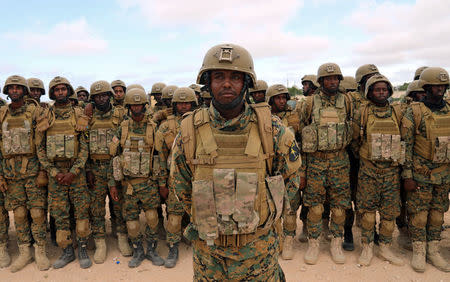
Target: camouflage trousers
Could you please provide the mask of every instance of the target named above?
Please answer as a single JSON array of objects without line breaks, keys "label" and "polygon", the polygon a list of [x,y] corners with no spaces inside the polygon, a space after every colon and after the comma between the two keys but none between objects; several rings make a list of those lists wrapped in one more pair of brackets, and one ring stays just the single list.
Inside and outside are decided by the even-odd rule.
[{"label": "camouflage trousers", "polygon": [[[90,171],[95,175],[95,187],[89,191],[90,193],[90,219],[92,232],[94,238],[105,238],[105,226],[106,204],[106,198],[109,192],[108,181],[111,176],[109,172],[110,170],[110,164],[108,160],[107,162],[95,162]],[[118,223],[116,227],[117,232],[126,234],[126,226],[123,218],[121,208],[122,210],[123,195],[119,189],[119,202],[113,202],[113,208],[116,216],[114,220]]]},{"label": "camouflage trousers", "polygon": [[[347,151],[343,150],[331,158],[323,158],[315,156],[315,153],[307,155],[307,173],[306,171],[307,184],[303,195],[304,205],[309,207],[307,222],[308,234],[310,238],[316,239],[322,234],[322,222],[321,218],[323,213],[323,207],[327,200],[330,204],[331,214],[330,231],[334,237],[342,237],[345,218],[341,213],[351,207],[351,193],[349,181],[350,166]],[[320,215],[315,214],[320,212]]]},{"label": "camouflage trousers", "polygon": [[231,247],[207,246],[205,242],[197,239],[193,243],[193,253],[194,281],[285,281],[285,277],[282,269],[278,262],[278,258],[279,240],[275,232],[271,230],[269,233],[261,236],[254,241],[242,247]]},{"label": "camouflage trousers", "polygon": [[290,208],[288,209],[284,209],[283,212],[283,235],[286,236],[295,236],[297,224],[296,222],[297,212],[300,206],[302,201],[302,197],[301,196],[300,191],[299,191],[290,202]]},{"label": "camouflage trousers", "polygon": [[441,239],[441,231],[443,223],[443,215],[449,208],[449,199],[448,195],[450,187],[450,183],[442,184],[438,185],[421,182],[416,180],[417,184],[420,188],[415,191],[407,193],[407,209],[409,220],[409,230],[412,241],[422,241],[420,242],[432,241]]},{"label": "camouflage trousers", "polygon": [[[15,216],[15,226],[19,245],[20,244],[29,244],[32,240],[32,235],[38,245],[43,245],[46,240],[46,224],[45,219],[42,215],[47,207],[47,192],[45,187],[38,187],[35,182],[36,176],[34,176],[21,179],[7,179],[8,185],[8,189],[6,192],[7,209],[14,211]],[[28,211],[32,209],[40,209],[42,213],[40,218],[33,218],[30,225],[28,218]],[[25,211],[16,212],[19,207],[25,208]]]},{"label": "camouflage trousers", "polygon": [[181,202],[179,202],[174,193],[173,189],[170,189],[167,201],[168,223],[166,235],[166,239],[168,244],[172,245],[181,241],[182,231],[182,218],[185,213]]},{"label": "camouflage trousers", "polygon": [[[79,175],[75,176],[71,184],[69,185],[60,185],[54,177],[49,176],[48,195],[50,215],[55,219],[55,224],[58,235],[58,231],[70,232],[71,227],[70,222],[70,205],[73,205],[76,224],[77,237],[82,240],[86,240],[90,234],[89,221],[89,211],[90,197],[86,182],[85,171],[81,170]],[[71,243],[71,238],[63,238],[66,239],[64,245]],[[62,168],[58,168],[64,173],[69,170]],[[65,247],[59,243],[58,243],[61,247]]]},{"label": "camouflage trousers", "polygon": [[0,243],[4,243],[8,241],[9,217],[9,215],[5,207],[5,201],[3,192],[0,192]]},{"label": "camouflage trousers", "polygon": [[[156,209],[160,206],[160,198],[159,189],[155,181],[149,179],[140,183],[132,184],[126,181],[123,181],[124,198],[123,211],[124,218],[127,223],[133,221],[138,221],[142,209],[145,212],[149,210]],[[153,227],[147,225],[145,232],[145,236],[147,240],[157,240],[157,235],[158,227],[157,225]],[[143,235],[139,232],[138,238],[134,238],[133,239],[128,229],[128,235],[132,241],[142,241]],[[131,189],[129,185],[131,185]]]},{"label": "camouflage trousers", "polygon": [[400,172],[398,167],[389,167],[385,169],[377,169],[368,166],[362,160],[358,176],[357,202],[358,211],[361,215],[361,241],[365,243],[369,243],[374,241],[374,231],[376,211],[378,211],[380,216],[379,237],[380,242],[387,244],[392,243],[392,234],[394,230],[395,223],[395,219],[400,213]]}]

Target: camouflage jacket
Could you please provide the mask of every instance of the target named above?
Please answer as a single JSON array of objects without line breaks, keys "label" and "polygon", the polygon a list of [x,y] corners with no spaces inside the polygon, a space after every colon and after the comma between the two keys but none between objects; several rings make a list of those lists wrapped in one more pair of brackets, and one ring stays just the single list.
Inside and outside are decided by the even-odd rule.
[{"label": "camouflage jacket", "polygon": [[355,91],[357,92],[349,92],[345,94],[352,100],[352,101],[355,107],[355,108],[359,108],[361,104],[366,103],[368,100],[365,98],[363,93],[359,91]]}]

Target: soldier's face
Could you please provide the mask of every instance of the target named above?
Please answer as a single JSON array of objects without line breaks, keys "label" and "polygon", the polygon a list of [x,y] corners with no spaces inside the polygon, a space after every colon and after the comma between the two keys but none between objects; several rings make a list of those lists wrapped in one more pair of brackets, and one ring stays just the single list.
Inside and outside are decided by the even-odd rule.
[{"label": "soldier's face", "polygon": [[447,85],[431,85],[430,89],[431,95],[431,96],[436,98],[440,98],[444,96],[445,92],[447,89]]},{"label": "soldier's face", "polygon": [[280,112],[285,111],[287,102],[287,98],[285,94],[281,94],[273,97],[272,109],[273,112]]},{"label": "soldier's face", "polygon": [[258,92],[253,92],[252,94],[253,100],[254,98],[255,103],[260,103],[265,101],[265,91],[256,91]]},{"label": "soldier's face", "polygon": [[9,85],[8,88],[8,95],[11,99],[14,103],[14,101],[18,101],[23,97],[24,91],[24,90],[23,86],[19,85]]},{"label": "soldier's face", "polygon": [[338,90],[340,82],[339,77],[338,75],[333,75],[331,76],[327,76],[323,78],[323,87],[327,92],[332,93],[336,93]]},{"label": "soldier's face", "polygon": [[384,104],[387,100],[389,97],[390,92],[389,91],[388,84],[385,82],[378,82],[373,85],[373,89],[370,93],[369,98],[375,102],[380,104]]},{"label": "soldier's face", "polygon": [[59,84],[53,87],[53,94],[54,96],[56,101],[59,102],[65,103],[67,101],[68,91],[68,87],[64,84]]},{"label": "soldier's face", "polygon": [[78,93],[77,96],[78,101],[81,101],[86,102],[88,100],[88,96],[87,92],[83,91],[82,91]]},{"label": "soldier's face", "polygon": [[238,97],[241,92],[244,85],[244,73],[236,71],[228,70],[215,70],[211,72],[211,93],[218,102],[223,105],[229,104],[234,101]]},{"label": "soldier's face", "polygon": [[130,109],[133,116],[139,116],[144,113],[143,112],[145,105],[142,104],[138,105],[130,105]]},{"label": "soldier's face", "polygon": [[155,93],[157,94],[153,94],[153,98],[155,98],[156,103],[161,103],[161,93]]},{"label": "soldier's face", "polygon": [[423,101],[424,97],[425,99],[426,93],[427,92],[421,91],[415,91],[411,93],[411,95],[413,98],[413,100],[418,102]]},{"label": "soldier's face", "polygon": [[176,105],[176,109],[178,114],[182,115],[192,110],[192,106],[191,102],[177,102]]},{"label": "soldier's face", "polygon": [[104,106],[108,104],[109,103],[110,95],[107,93],[101,93],[94,96],[94,103],[98,106]]},{"label": "soldier's face", "polygon": [[209,98],[203,98],[203,100],[206,106],[209,107],[211,103],[211,100],[213,99]]},{"label": "soldier's face", "polygon": [[302,87],[303,93],[305,95],[307,95],[308,91],[309,93],[310,87],[310,83],[309,81],[306,81],[302,82],[303,89]]},{"label": "soldier's face", "polygon": [[122,100],[124,98],[125,94],[124,89],[123,91],[123,87],[119,86],[116,86],[113,88],[114,92],[114,99],[118,100]]},{"label": "soldier's face", "polygon": [[37,88],[33,88],[35,87],[31,88],[30,89],[30,94],[31,98],[32,98],[38,101],[40,100],[41,93],[41,89]]}]

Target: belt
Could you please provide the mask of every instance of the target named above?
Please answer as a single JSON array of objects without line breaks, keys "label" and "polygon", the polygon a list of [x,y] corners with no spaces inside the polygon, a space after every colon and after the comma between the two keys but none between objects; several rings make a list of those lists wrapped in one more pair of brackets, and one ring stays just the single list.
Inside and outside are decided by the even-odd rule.
[{"label": "belt", "polygon": [[338,156],[344,152],[345,151],[337,151],[327,152],[317,151],[309,154],[313,155],[312,156],[323,159],[332,159]]},{"label": "belt", "polygon": [[66,160],[64,161],[54,161],[55,166],[58,168],[71,168],[73,166],[74,162],[75,161],[70,160]]},{"label": "belt", "polygon": [[270,228],[260,228],[262,229],[257,229],[255,232],[247,234],[223,235],[219,235],[219,237],[213,241],[216,246],[227,247],[242,247],[246,245],[251,242],[255,241],[258,237],[268,234],[270,230]]}]

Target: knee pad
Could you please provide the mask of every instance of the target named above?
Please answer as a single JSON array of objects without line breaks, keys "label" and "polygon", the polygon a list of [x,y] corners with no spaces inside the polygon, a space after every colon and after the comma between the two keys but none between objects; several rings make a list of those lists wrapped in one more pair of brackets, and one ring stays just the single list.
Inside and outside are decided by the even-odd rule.
[{"label": "knee pad", "polygon": [[153,229],[157,227],[159,219],[158,218],[158,214],[156,209],[150,209],[146,211],[145,212],[146,221],[149,227]]},{"label": "knee pad", "polygon": [[421,212],[411,215],[411,224],[415,227],[421,228],[425,228],[427,221],[428,212],[426,211],[421,211]]},{"label": "knee pad", "polygon": [[83,219],[81,220],[76,220],[76,232],[79,238],[85,238],[89,236],[90,234],[89,220],[87,219]]},{"label": "knee pad", "polygon": [[429,217],[429,224],[433,226],[437,226],[439,227],[443,224],[444,220],[444,213],[441,212],[437,210],[430,210],[428,217]]},{"label": "knee pad", "polygon": [[33,223],[38,224],[40,225],[45,223],[45,221],[44,210],[40,208],[31,208],[30,211],[31,216],[33,220]]},{"label": "knee pad", "polygon": [[384,236],[388,237],[392,236],[392,234],[394,230],[395,225],[394,220],[390,221],[386,220],[381,220],[380,224],[379,233]]},{"label": "knee pad", "polygon": [[295,231],[296,229],[296,215],[294,214],[286,214],[283,219],[284,221],[284,226],[286,230],[291,231]]},{"label": "knee pad", "polygon": [[167,231],[171,233],[180,233],[181,231],[181,223],[182,217],[181,215],[169,214],[168,217]]},{"label": "knee pad", "polygon": [[362,214],[361,223],[361,227],[366,230],[374,229],[373,228],[375,223],[376,217],[376,213],[374,212],[366,212]]},{"label": "knee pad", "polygon": [[16,223],[22,224],[27,222],[28,220],[27,209],[23,206],[21,206],[14,209],[14,219]]},{"label": "knee pad", "polygon": [[318,205],[310,207],[308,212],[307,217],[310,221],[316,223],[320,221],[324,210],[324,208],[322,204],[318,204]]},{"label": "knee pad", "polygon": [[133,220],[135,221],[128,221],[126,222],[128,233],[128,237],[129,235],[130,239],[135,239],[139,236],[140,228],[140,224],[138,220]]},{"label": "knee pad", "polygon": [[71,244],[72,244],[71,233],[71,231],[67,230],[57,230],[56,233],[56,241],[59,247],[63,248],[64,249]]},{"label": "knee pad", "polygon": [[342,225],[345,221],[345,210],[341,208],[332,208],[331,211],[331,215],[332,221],[338,225]]}]

